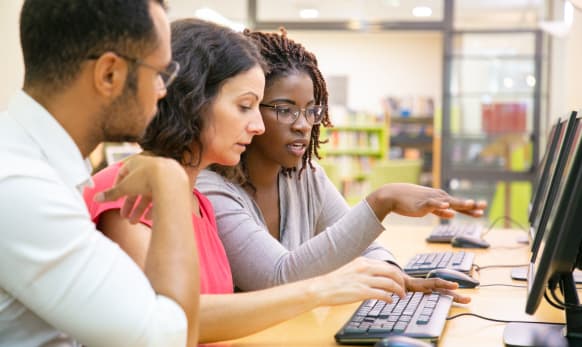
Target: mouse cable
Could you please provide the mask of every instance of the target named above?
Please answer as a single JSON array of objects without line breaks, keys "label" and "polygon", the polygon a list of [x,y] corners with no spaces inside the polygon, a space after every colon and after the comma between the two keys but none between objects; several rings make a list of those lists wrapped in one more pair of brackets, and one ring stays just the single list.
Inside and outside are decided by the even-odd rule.
[{"label": "mouse cable", "polygon": [[478,272],[483,269],[500,268],[508,268],[521,267],[525,267],[529,265],[530,264],[508,264],[494,265],[480,266],[476,264],[471,265],[473,266],[474,270]]},{"label": "mouse cable", "polygon": [[[489,284],[485,284],[481,285],[481,284],[478,286],[479,288],[484,287],[503,286],[506,287],[523,288],[527,288],[527,285],[518,285],[503,283],[493,283]],[[582,289],[582,287],[576,287],[577,291],[578,290]],[[555,306],[557,308],[563,309],[563,307]]]},{"label": "mouse cable", "polygon": [[481,237],[485,236],[486,234],[490,232],[499,221],[505,220],[510,222],[515,225],[520,229],[525,232],[529,231],[523,225],[516,220],[509,216],[504,215],[495,219],[487,228],[482,234]]},{"label": "mouse cable", "polygon": [[485,284],[477,286],[480,288],[485,287],[501,286],[519,288],[527,288],[527,286],[525,285],[519,285],[500,283],[493,283],[489,284]]},{"label": "mouse cable", "polygon": [[487,317],[478,314],[467,312],[466,313],[462,313],[447,317],[446,320],[451,320],[464,316],[471,316],[479,318],[485,320],[501,323],[518,323],[539,324],[565,325],[563,324],[565,323],[546,322],[526,321],[504,320]]}]

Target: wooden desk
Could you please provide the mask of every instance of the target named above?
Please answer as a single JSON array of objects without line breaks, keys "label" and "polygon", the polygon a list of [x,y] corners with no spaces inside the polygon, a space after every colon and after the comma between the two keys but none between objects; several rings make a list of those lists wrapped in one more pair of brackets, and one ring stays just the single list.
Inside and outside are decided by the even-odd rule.
[{"label": "wooden desk", "polygon": [[[355,304],[319,308],[271,328],[244,338],[222,343],[204,345],[215,347],[264,347],[277,346],[290,347],[311,346],[316,347],[337,346],[333,335],[341,328],[360,303]],[[454,305],[449,315],[465,312],[471,312],[495,319],[558,322],[564,322],[563,312],[552,308],[543,300],[535,316],[525,314],[526,288],[519,288],[494,286],[474,289],[465,289],[459,290],[473,298],[469,305]],[[438,347],[469,346],[479,347],[503,346],[503,330],[506,324],[491,322],[473,317],[463,316],[447,322]],[[492,247],[485,250],[466,250],[476,253],[475,264],[480,266],[510,264],[527,264],[529,251],[528,246],[517,244],[515,240],[523,231],[504,229],[495,229],[486,236]],[[392,250],[402,264],[416,253],[423,252],[452,250],[450,245],[427,244],[424,239],[430,232],[431,227],[389,227],[377,240]],[[480,279],[481,284],[503,283],[508,284],[525,285],[525,282],[513,281],[510,277],[510,268],[491,268],[472,274]]]}]

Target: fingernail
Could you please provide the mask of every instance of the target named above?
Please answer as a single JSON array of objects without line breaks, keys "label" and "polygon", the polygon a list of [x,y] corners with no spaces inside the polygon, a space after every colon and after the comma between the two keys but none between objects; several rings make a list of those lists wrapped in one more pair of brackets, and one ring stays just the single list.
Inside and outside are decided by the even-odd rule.
[{"label": "fingernail", "polygon": [[94,195],[94,199],[92,199],[96,202],[104,202],[105,198],[104,194],[105,193],[102,192],[98,193]]}]

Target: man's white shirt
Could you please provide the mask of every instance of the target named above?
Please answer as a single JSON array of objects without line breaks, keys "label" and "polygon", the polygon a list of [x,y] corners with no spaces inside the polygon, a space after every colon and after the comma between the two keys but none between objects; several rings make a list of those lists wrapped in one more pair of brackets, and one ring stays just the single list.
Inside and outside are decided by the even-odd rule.
[{"label": "man's white shirt", "polygon": [[156,294],[140,268],[114,243],[97,230],[91,220],[82,197],[82,187],[92,184],[89,165],[70,136],[44,108],[24,92],[19,92],[10,103],[6,112],[0,113],[0,346],[75,346],[79,343],[88,346],[185,346],[187,337],[187,320],[182,308],[169,298]]}]

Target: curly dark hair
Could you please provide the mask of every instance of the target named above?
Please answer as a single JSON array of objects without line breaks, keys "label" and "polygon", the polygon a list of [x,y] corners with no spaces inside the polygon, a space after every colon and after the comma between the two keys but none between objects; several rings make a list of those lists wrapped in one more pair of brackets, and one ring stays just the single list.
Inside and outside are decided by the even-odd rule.
[{"label": "curly dark hair", "polygon": [[[317,59],[314,54],[308,51],[300,44],[288,38],[286,29],[281,28],[279,33],[253,32],[247,29],[242,33],[258,46],[261,54],[267,64],[266,79],[266,89],[278,79],[299,72],[307,73],[313,81],[315,104],[328,106],[328,94],[325,81],[318,67]],[[254,190],[253,185],[249,180],[246,159],[246,153],[242,154],[240,163],[235,167],[225,167],[214,164],[211,169],[228,179],[236,183]],[[302,159],[302,166],[298,174],[298,178],[307,166],[313,169],[311,161],[312,157],[320,158],[318,151],[321,144],[327,142],[319,140],[320,132],[320,127],[322,123],[326,127],[332,127],[327,108],[326,109],[321,123],[313,126],[311,133],[311,140],[308,148]],[[282,168],[284,174],[291,175],[295,168]]]},{"label": "curly dark hair", "polygon": [[[175,21],[171,24],[172,46],[172,56],[181,66],[178,76],[168,88],[166,97],[158,102],[158,112],[147,128],[145,134],[139,142],[143,149],[158,155],[175,159],[184,165],[199,166],[203,147],[200,138],[206,122],[206,114],[225,81],[256,66],[264,67],[265,65],[256,47],[240,33],[219,25],[201,20],[192,18]],[[198,153],[192,153],[192,143],[197,145]]]},{"label": "curly dark hair", "polygon": [[84,61],[92,55],[99,55],[107,51],[113,51],[135,57],[139,57],[154,49],[158,42],[153,22],[149,10],[150,3],[155,2],[164,7],[164,2],[160,0],[109,0],[89,1],[67,0],[25,0],[20,15],[20,38],[25,68],[24,87],[42,86],[54,92],[66,87],[78,74]]}]

